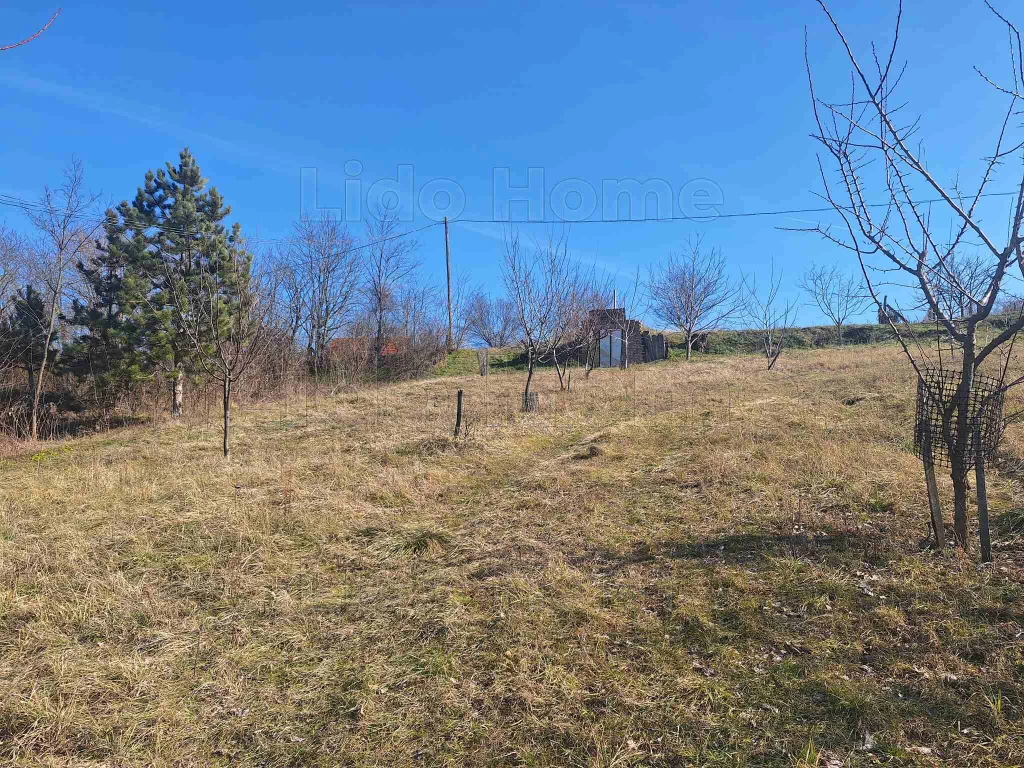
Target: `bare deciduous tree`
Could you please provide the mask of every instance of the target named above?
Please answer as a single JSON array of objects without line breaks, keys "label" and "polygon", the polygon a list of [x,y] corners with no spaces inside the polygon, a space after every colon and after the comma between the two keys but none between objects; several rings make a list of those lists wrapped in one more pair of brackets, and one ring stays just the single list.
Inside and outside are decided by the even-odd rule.
[{"label": "bare deciduous tree", "polygon": [[[277,336],[276,299],[279,292],[274,272],[253,272],[252,257],[245,251],[242,242],[231,248],[216,273],[204,272],[194,282],[170,281],[174,310],[181,327],[194,349],[194,353],[201,369],[221,385],[223,416],[222,447],[224,458],[230,458],[231,405],[234,388],[256,361],[263,357]],[[178,290],[186,291],[188,295],[179,295]]]},{"label": "bare deciduous tree", "polygon": [[[81,253],[92,246],[92,238],[100,223],[89,226],[84,219],[99,197],[85,193],[83,168],[80,161],[73,159],[64,171],[65,181],[56,191],[47,187],[38,205],[29,215],[42,237],[36,268],[46,289],[44,301],[46,316],[43,322],[46,329],[44,349],[49,349],[56,336],[69,273]],[[45,357],[41,362],[32,402],[30,435],[33,440],[38,438],[38,415],[47,369],[47,361]]]},{"label": "bare deciduous tree", "polygon": [[0,224],[0,314],[4,311],[6,304],[10,301],[14,288],[23,277],[27,259],[28,245],[22,235]]},{"label": "bare deciduous tree", "polygon": [[1012,316],[1024,312],[1024,299],[1018,296],[1008,295],[1000,301],[997,307],[997,313],[1001,315]]},{"label": "bare deciduous tree", "polygon": [[506,232],[502,270],[506,293],[514,308],[516,320],[516,332],[526,352],[528,369],[525,394],[529,394],[536,364],[541,356],[548,355],[553,357],[560,384],[564,390],[565,357],[561,364],[558,359],[558,349],[578,328],[583,293],[579,266],[571,257],[568,250],[568,233],[564,229],[560,234],[550,233],[546,242],[535,241],[527,253],[524,249],[517,231]]},{"label": "bare deciduous tree", "polygon": [[298,343],[305,319],[304,285],[298,272],[290,263],[290,251],[287,247],[275,252],[275,261],[278,267],[281,312],[282,316],[282,329],[293,346]]},{"label": "bare deciduous tree", "polygon": [[783,350],[784,332],[795,324],[797,313],[797,299],[783,300],[779,294],[781,289],[783,273],[781,269],[777,270],[772,260],[767,284],[762,288],[758,287],[755,276],[745,277],[743,281],[744,287],[744,314],[747,320],[760,334],[768,372],[773,369]]},{"label": "bare deciduous tree", "polygon": [[480,288],[471,284],[467,273],[456,270],[452,279],[453,288],[452,295],[452,337],[449,342],[454,350],[462,349],[467,343],[471,333],[470,325],[472,304],[474,297],[480,294]]},{"label": "bare deciduous tree", "polygon": [[305,338],[308,362],[315,376],[327,369],[331,343],[352,318],[358,294],[360,262],[353,241],[342,221],[326,216],[318,219],[304,218],[293,224],[293,236],[286,254],[283,288],[288,306],[290,332],[297,335],[300,330]]},{"label": "bare deciduous tree", "polygon": [[468,301],[467,320],[469,336],[476,341],[492,348],[508,346],[515,343],[517,323],[516,310],[513,302],[503,297],[492,298],[483,292],[478,292]]},{"label": "bare deciduous tree", "polygon": [[24,280],[28,256],[28,245],[22,235],[0,224],[0,374],[6,373],[13,365],[15,354],[11,329],[7,322],[10,317],[15,299],[15,289]]},{"label": "bare deciduous tree", "polygon": [[865,311],[872,302],[870,295],[867,295],[860,279],[852,274],[847,275],[837,265],[821,266],[812,264],[800,280],[800,287],[809,294],[814,304],[828,319],[836,330],[838,344],[843,345],[843,328],[849,323],[850,319]]},{"label": "bare deciduous tree", "polygon": [[[817,129],[814,137],[820,144],[831,169],[818,157],[824,194],[841,222],[835,227],[821,225],[808,229],[855,256],[871,297],[880,306],[879,286],[897,284],[917,294],[948,336],[952,354],[944,354],[940,343],[932,354],[914,338],[912,326],[899,327],[890,316],[888,322],[925,389],[930,386],[929,367],[956,381],[954,397],[935,393],[942,402],[942,434],[935,437],[949,457],[954,494],[954,533],[957,544],[966,548],[968,539],[968,472],[974,454],[982,559],[990,558],[983,456],[980,449],[970,450],[979,434],[971,404],[976,376],[990,359],[1002,390],[1018,382],[1005,382],[1007,347],[1024,325],[1024,315],[1012,318],[996,334],[979,344],[977,329],[991,315],[1010,270],[1023,270],[1024,178],[1020,163],[1007,163],[1024,149],[1018,118],[1024,96],[1024,53],[1018,28],[986,2],[1002,32],[1009,35],[1010,82],[1001,85],[976,68],[976,72],[1006,103],[992,121],[993,147],[979,168],[977,185],[967,191],[956,178],[949,186],[941,182],[925,162],[919,133],[922,121],[908,116],[905,102],[896,95],[905,67],[895,64],[903,14],[900,4],[891,44],[879,49],[873,46],[871,64],[863,66],[824,0],[818,0],[850,65],[851,78],[843,83],[840,101],[820,97],[804,41],[809,87]],[[1005,170],[1015,191],[1004,241],[982,224],[985,194]],[[966,247],[976,247],[984,259],[977,274],[986,276],[975,285],[965,285],[956,266],[957,254]],[[942,521],[937,495],[929,492],[936,545],[943,542]],[[962,301],[944,302],[941,297],[948,288]],[[940,202],[922,203],[923,196]]]},{"label": "bare deciduous tree", "polygon": [[[431,283],[421,284],[414,281],[406,281],[399,289],[395,309],[389,321],[389,327],[403,339],[395,362],[400,368],[391,371],[392,376],[403,378],[420,374],[447,351],[448,333],[446,306],[446,297],[438,287]],[[453,322],[455,300],[453,295]]]},{"label": "bare deciduous tree", "polygon": [[[956,320],[966,318],[978,311],[979,297],[983,296],[991,280],[991,265],[980,253],[966,256],[951,252],[941,264],[938,258],[933,259],[932,278],[935,300],[943,316]],[[927,320],[934,320],[938,317],[925,302],[925,315]]]},{"label": "bare deciduous tree", "polygon": [[681,255],[670,254],[664,265],[658,264],[650,269],[646,286],[652,310],[659,319],[683,332],[686,345],[686,360],[690,359],[694,342],[700,336],[721,328],[737,316],[742,308],[741,287],[730,280],[724,255],[718,248],[705,248],[702,236],[687,238]]},{"label": "bare deciduous tree", "polygon": [[411,276],[419,265],[415,255],[418,245],[417,241],[402,236],[399,219],[396,210],[381,205],[367,222],[367,244],[363,258],[363,280],[362,289],[366,315],[370,326],[373,360],[378,364],[388,337],[388,317],[396,306],[398,296],[405,280]]},{"label": "bare deciduous tree", "polygon": [[[556,297],[558,304],[554,332],[547,345],[547,353],[552,358],[559,380],[560,390],[564,391],[568,389],[570,382],[567,376],[569,363],[578,357],[582,346],[587,343],[587,331],[589,323],[590,310],[594,308],[595,287],[596,283],[593,269],[584,269],[577,263],[573,262],[566,265],[561,279],[562,283],[561,289]],[[552,244],[550,240],[546,248],[550,249]]]}]

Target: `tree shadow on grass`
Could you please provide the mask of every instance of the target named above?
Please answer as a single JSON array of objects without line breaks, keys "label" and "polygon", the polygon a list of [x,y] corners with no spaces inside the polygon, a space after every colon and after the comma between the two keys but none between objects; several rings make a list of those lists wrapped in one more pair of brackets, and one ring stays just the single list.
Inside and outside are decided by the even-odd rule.
[{"label": "tree shadow on grass", "polygon": [[666,540],[651,542],[637,542],[626,553],[607,549],[594,549],[572,560],[576,566],[588,565],[603,575],[611,575],[628,567],[654,563],[661,559],[710,561],[729,564],[749,564],[775,557],[800,558],[818,558],[830,554],[856,552],[873,565],[889,561],[889,554],[881,544],[877,534],[869,535],[853,532],[826,532],[817,534],[799,533],[740,533],[695,540]]},{"label": "tree shadow on grass", "polygon": [[[828,531],[816,534],[775,530],[639,542],[624,550],[592,550],[578,558],[579,566],[591,570],[610,594],[621,589],[646,619],[626,629],[630,642],[615,649],[638,666],[647,663],[647,655],[631,649],[664,648],[662,658],[675,660],[685,650],[683,668],[705,675],[725,702],[717,712],[732,748],[750,761],[780,762],[797,748],[804,728],[812,723],[817,744],[841,755],[857,755],[869,733],[882,751],[903,760],[907,746],[922,745],[956,758],[969,753],[971,737],[952,745],[947,735],[968,724],[978,739],[1002,738],[1007,732],[1005,721],[993,716],[987,698],[995,691],[1015,708],[1023,690],[1013,671],[1014,653],[1006,647],[1010,627],[1021,618],[1011,595],[982,591],[976,571],[949,569],[946,557],[922,554],[877,531]],[[1000,743],[993,753],[1006,760],[1008,747]]]}]

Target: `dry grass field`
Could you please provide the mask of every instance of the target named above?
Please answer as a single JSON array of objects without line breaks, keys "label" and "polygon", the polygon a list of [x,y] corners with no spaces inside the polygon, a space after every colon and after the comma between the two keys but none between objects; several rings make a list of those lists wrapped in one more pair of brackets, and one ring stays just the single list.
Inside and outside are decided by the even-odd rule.
[{"label": "dry grass field", "polygon": [[[3,461],[0,480],[0,764],[64,766],[358,766],[1011,765],[1024,763],[1024,518],[1018,457],[1024,457],[1024,432],[1011,426],[1000,471],[990,476],[996,562],[920,550],[927,519],[922,467],[911,451],[913,375],[893,345],[788,353],[771,376],[753,356],[575,375],[572,394],[559,393],[553,372],[538,374],[542,413],[517,414],[521,375],[435,379],[239,412],[233,462],[220,458],[217,421],[135,428],[39,448]],[[454,391],[465,389],[469,436],[453,441]]]}]

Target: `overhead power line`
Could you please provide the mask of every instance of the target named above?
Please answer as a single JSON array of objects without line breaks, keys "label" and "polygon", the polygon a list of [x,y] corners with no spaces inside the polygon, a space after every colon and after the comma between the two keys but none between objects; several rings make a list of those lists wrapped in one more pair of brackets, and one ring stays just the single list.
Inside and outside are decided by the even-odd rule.
[{"label": "overhead power line", "polygon": [[[562,219],[507,220],[499,219],[467,218],[450,219],[448,223],[468,223],[514,225],[545,224],[605,224],[666,223],[684,221],[708,223],[722,219],[731,219],[782,216],[833,212],[835,207],[825,207],[721,213],[706,217],[683,216],[618,219],[586,219],[578,221],[569,221]],[[15,208],[31,215],[36,215],[56,212],[43,204],[0,193],[0,206]],[[352,250],[359,250],[411,235],[433,227],[443,225],[444,221],[435,221],[421,227],[397,234],[390,237],[354,246]],[[199,236],[203,233],[199,230],[161,223],[146,225],[145,229],[157,229],[174,234]],[[268,238],[246,237],[248,243],[294,243],[294,238]],[[103,223],[105,216],[99,218],[82,214],[74,218],[96,225]],[[1017,191],[982,193],[981,198],[1017,196]],[[914,206],[945,202],[941,197],[911,201]],[[883,208],[894,204],[891,202],[868,204],[870,208]]]},{"label": "overhead power line", "polygon": [[[521,225],[526,224],[614,224],[671,222],[684,221],[709,222],[726,219],[779,216],[834,212],[835,206],[826,207],[727,213],[718,213],[706,216],[690,216],[652,217],[621,219],[585,219],[574,221],[563,219],[538,219],[515,221],[511,220],[462,218],[452,219],[451,223],[488,223]],[[1016,196],[1017,191],[982,193],[981,198]],[[915,205],[946,202],[943,198],[915,200],[909,203]],[[893,205],[892,201],[884,203],[867,204],[872,208],[882,208]]]}]

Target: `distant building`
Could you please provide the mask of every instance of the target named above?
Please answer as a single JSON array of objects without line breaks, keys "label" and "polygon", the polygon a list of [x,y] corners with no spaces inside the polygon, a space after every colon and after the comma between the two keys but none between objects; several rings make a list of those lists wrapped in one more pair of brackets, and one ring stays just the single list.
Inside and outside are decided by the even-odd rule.
[{"label": "distant building", "polygon": [[625,308],[591,309],[588,318],[588,329],[589,339],[587,356],[592,367],[622,367],[665,359],[668,355],[668,346],[664,334],[654,334],[644,328],[639,321],[627,318]]}]

